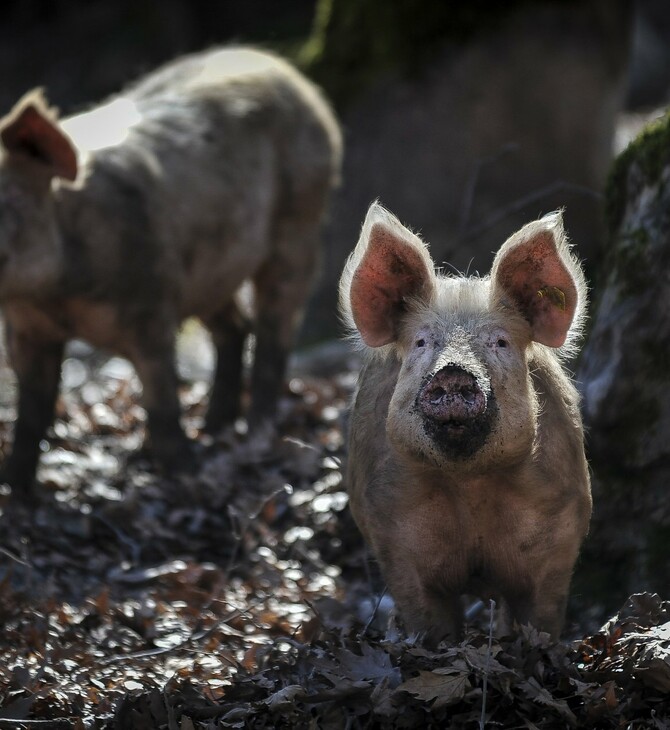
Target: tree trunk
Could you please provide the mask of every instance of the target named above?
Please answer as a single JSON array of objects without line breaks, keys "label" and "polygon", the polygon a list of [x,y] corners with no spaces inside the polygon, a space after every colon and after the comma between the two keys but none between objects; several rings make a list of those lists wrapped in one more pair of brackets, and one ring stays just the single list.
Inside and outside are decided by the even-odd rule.
[{"label": "tree trunk", "polygon": [[419,3],[407,0],[337,0],[320,3],[316,30],[307,47],[305,69],[335,101],[346,134],[343,181],[330,218],[323,277],[307,322],[308,334],[316,338],[336,329],[336,285],[344,260],[354,246],[368,205],[376,198],[429,241],[434,259],[461,271],[488,272],[494,249],[525,223],[557,208],[565,208],[565,226],[588,267],[599,259],[602,217],[601,193],[611,158],[615,119],[623,97],[627,59],[630,2],[605,0],[492,3]]}]

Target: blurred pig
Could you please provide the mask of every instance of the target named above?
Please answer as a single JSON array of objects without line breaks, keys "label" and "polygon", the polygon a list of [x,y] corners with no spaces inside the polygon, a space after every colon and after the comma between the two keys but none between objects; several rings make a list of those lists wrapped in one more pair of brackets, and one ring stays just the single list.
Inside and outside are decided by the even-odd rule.
[{"label": "blurred pig", "polygon": [[561,356],[572,349],[583,317],[586,292],[582,270],[570,252],[558,213],[527,225],[509,239],[497,253],[489,278],[437,275],[425,244],[376,203],[369,210],[358,245],[347,262],[340,284],[342,316],[368,351],[353,408],[349,440],[348,485],[353,515],[373,551],[408,630],[425,633],[430,642],[462,632],[461,593],[500,598],[505,608],[501,628],[509,628],[511,619],[558,635],[562,626],[572,569],[590,520],[591,496],[577,393],[561,365]]},{"label": "blurred pig", "polygon": [[19,398],[13,450],[4,468],[4,481],[28,489],[34,477],[40,442],[52,420],[65,341],[76,337],[123,355],[133,363],[142,382],[152,448],[159,461],[168,468],[185,466],[190,460],[189,444],[181,428],[175,365],[175,334],[183,318],[197,315],[210,330],[218,357],[205,429],[214,433],[239,415],[242,349],[248,327],[235,295],[243,281],[253,281],[255,292],[255,360],[251,381],[250,425],[257,428],[272,422],[288,354],[317,265],[319,227],[340,165],[340,133],[332,112],[316,88],[285,62],[267,53],[242,48],[211,51],[182,58],[145,77],[121,95],[89,112],[59,121],[38,90],[25,96],[0,124],[0,301],[5,318],[9,358],[18,378]]}]

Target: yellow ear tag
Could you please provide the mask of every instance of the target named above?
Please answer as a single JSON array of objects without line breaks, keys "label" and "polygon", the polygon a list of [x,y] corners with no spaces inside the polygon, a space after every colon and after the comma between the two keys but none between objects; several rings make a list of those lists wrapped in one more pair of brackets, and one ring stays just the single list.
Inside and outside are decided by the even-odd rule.
[{"label": "yellow ear tag", "polygon": [[565,297],[565,293],[560,288],[552,286],[546,286],[536,291],[539,298],[547,297],[551,303],[553,305],[563,311],[565,311],[566,306]]}]

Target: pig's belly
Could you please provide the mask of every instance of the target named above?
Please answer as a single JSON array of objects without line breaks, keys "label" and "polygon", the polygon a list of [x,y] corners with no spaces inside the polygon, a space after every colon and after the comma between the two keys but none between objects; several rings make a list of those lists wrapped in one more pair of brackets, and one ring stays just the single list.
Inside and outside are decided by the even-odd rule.
[{"label": "pig's belly", "polygon": [[[240,300],[239,291],[244,282],[252,278],[263,260],[263,255],[241,250],[223,257],[211,256],[203,256],[194,263],[181,285],[179,311],[182,318],[196,316],[205,320],[225,310],[234,299]],[[243,297],[244,303],[242,307],[245,311],[249,306],[250,297],[246,293]]]},{"label": "pig's belly", "polygon": [[528,574],[540,566],[551,552],[552,541],[546,524],[534,510],[507,509],[496,500],[482,503],[473,509],[446,499],[445,504],[438,507],[433,500],[423,509],[419,506],[404,520],[398,520],[396,538],[399,549],[409,556],[423,583],[450,593],[474,593],[480,595],[493,595],[526,590]]}]

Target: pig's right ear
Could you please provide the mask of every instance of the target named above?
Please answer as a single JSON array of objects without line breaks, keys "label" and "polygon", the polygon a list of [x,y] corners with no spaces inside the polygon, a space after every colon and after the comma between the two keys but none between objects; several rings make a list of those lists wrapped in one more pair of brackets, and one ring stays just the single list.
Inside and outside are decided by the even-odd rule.
[{"label": "pig's right ear", "polygon": [[39,91],[33,91],[20,100],[8,116],[0,121],[0,139],[6,151],[11,155],[17,155],[29,158],[45,166],[50,176],[63,178],[72,182],[76,179],[78,166],[76,151],[71,141],[61,129]]},{"label": "pig's right ear", "polygon": [[435,277],[433,263],[423,242],[376,202],[369,209],[358,244],[347,263],[340,284],[340,305],[345,320],[359,332],[365,344],[371,347],[379,347],[396,341],[399,331],[399,325],[410,301],[431,302],[435,289]]}]

